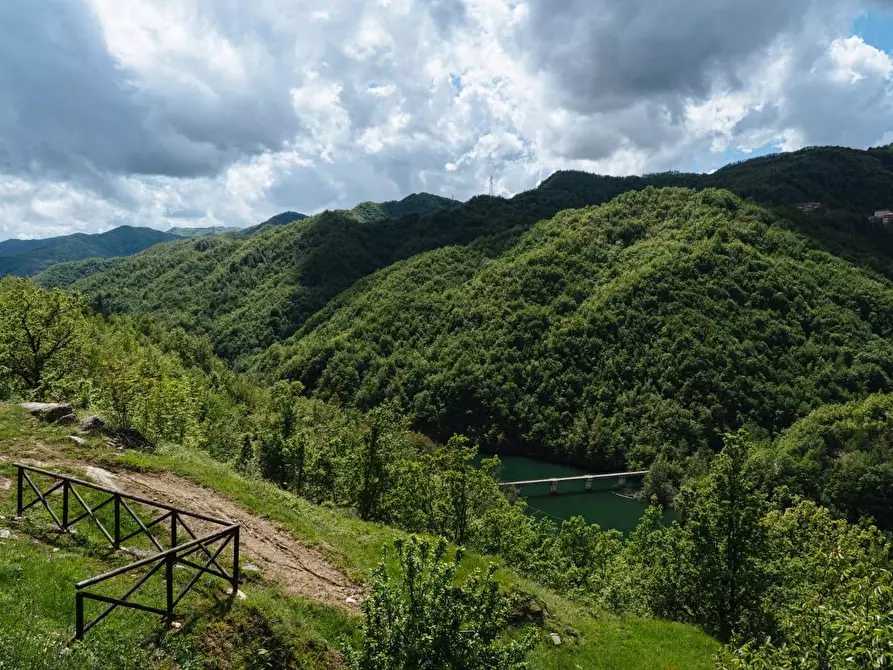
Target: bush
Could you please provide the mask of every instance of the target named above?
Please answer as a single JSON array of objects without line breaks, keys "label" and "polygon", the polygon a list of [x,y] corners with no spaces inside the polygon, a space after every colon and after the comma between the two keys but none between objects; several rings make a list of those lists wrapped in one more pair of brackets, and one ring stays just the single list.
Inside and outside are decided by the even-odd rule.
[{"label": "bush", "polygon": [[450,561],[446,558],[447,543],[441,539],[436,545],[414,537],[407,542],[397,541],[396,546],[400,572],[395,576],[390,575],[384,563],[375,572],[371,596],[363,603],[365,618],[362,628],[362,644],[359,650],[347,651],[352,667],[357,670],[411,670],[499,668],[523,668],[525,656],[534,644],[533,634],[527,634],[512,640],[504,639],[511,608],[508,599],[499,593],[493,564],[485,574],[477,571],[463,583],[456,583],[456,572],[463,553],[459,549]]}]

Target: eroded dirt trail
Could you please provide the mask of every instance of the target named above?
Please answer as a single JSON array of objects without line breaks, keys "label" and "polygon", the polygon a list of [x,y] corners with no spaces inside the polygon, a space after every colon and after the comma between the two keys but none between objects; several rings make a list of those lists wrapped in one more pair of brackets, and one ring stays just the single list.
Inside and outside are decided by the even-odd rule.
[{"label": "eroded dirt trail", "polygon": [[216,492],[169,473],[105,473],[104,479],[110,478],[121,492],[128,492],[240,524],[240,535],[242,551],[247,554],[246,561],[251,561],[259,567],[265,578],[278,582],[286,593],[344,608],[348,597],[361,593],[361,588],[354,584],[317,549],[300,544],[293,536],[270,521],[252,514]]},{"label": "eroded dirt trail", "polygon": [[[240,545],[243,564],[254,563],[260,570],[263,578],[278,583],[287,594],[357,612],[363,587],[354,583],[318,549],[301,544],[292,534],[279,527],[276,523],[253,514],[217,492],[170,473],[137,473],[125,471],[114,473],[86,463],[65,461],[64,465],[75,466],[82,469],[90,479],[103,486],[230,521],[241,526]],[[200,534],[214,530],[215,526],[190,519],[189,524],[193,531]],[[52,470],[54,465],[63,463],[39,461],[26,458],[22,461]],[[0,487],[5,486],[6,482],[0,481]]]}]

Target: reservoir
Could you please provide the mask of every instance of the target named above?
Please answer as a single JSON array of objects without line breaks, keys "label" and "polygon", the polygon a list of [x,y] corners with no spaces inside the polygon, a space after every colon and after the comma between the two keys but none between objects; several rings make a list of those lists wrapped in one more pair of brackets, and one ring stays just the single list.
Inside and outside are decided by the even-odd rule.
[{"label": "reservoir", "polygon": [[[584,492],[584,481],[559,483],[559,495],[550,495],[550,484],[523,486],[520,494],[525,500],[531,513],[539,517],[547,517],[558,523],[573,516],[582,516],[588,523],[596,523],[604,529],[617,529],[627,535],[638,524],[647,506],[646,501],[628,497],[636,494],[642,486],[642,477],[629,478],[625,489],[618,489],[616,480],[593,480],[591,492]],[[550,463],[519,456],[500,456],[502,467],[501,481],[514,481],[535,479],[568,477],[593,473],[574,466]],[[664,517],[670,522],[673,518],[673,512],[668,512]]]}]

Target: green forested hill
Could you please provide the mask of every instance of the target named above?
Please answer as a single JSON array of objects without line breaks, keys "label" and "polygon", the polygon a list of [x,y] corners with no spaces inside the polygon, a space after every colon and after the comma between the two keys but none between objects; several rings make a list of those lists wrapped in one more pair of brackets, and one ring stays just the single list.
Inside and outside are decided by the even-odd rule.
[{"label": "green forested hill", "polygon": [[270,227],[286,225],[290,223],[308,218],[305,214],[290,211],[286,211],[276,215],[261,223],[241,230],[241,235],[250,236],[255,234],[261,230]]},{"label": "green forested hill", "polygon": [[291,342],[271,348],[260,367],[300,381],[316,394],[367,407],[397,398],[422,430],[443,439],[455,432],[474,435],[490,447],[545,453],[603,467],[649,464],[661,450],[677,457],[704,448],[718,448],[723,432],[750,424],[775,433],[823,403],[841,402],[891,388],[893,369],[893,283],[819,249],[805,236],[786,229],[775,213],[720,190],[648,189],[625,194],[604,206],[565,212],[537,225],[506,250],[492,258],[475,246],[436,250],[398,264],[363,281],[309,321]]},{"label": "green forested hill", "polygon": [[[293,221],[290,225],[267,225],[250,235],[224,235],[179,241],[155,247],[133,257],[54,266],[37,279],[45,286],[71,286],[87,293],[102,312],[117,311],[154,315],[161,323],[210,334],[216,350],[233,362],[245,354],[256,352],[293,333],[304,320],[354,281],[400,258],[443,244],[468,242],[479,234],[476,220],[453,225],[435,215],[408,214],[401,217],[369,221],[351,211],[333,211]],[[424,195],[409,196],[404,202],[373,205],[381,211],[425,211],[440,206],[453,206],[455,201]]]},{"label": "green forested hill", "polygon": [[822,406],[797,422],[772,443],[756,450],[752,456],[754,473],[769,492],[786,486],[788,493],[810,497],[848,517],[850,521],[856,522],[863,516],[873,517],[881,528],[893,529],[893,394],[875,394],[863,399],[847,403]]},{"label": "green forested hill", "polygon": [[[432,249],[475,242],[478,253],[491,256],[512,245],[532,224],[566,209],[604,203],[622,193],[651,186],[728,187],[746,197],[782,207],[778,224],[803,232],[820,248],[893,278],[892,250],[893,232],[868,222],[866,212],[893,200],[890,149],[865,151],[837,148],[819,148],[761,158],[730,166],[711,175],[665,173],[634,177],[609,177],[576,172],[558,172],[536,188],[509,199],[478,196],[463,204],[428,194],[416,194],[398,202],[362,203],[348,212],[328,212],[283,226],[263,225],[251,235],[170,245],[127,259],[56,266],[38,277],[45,286],[72,286],[89,294],[101,308],[153,315],[164,321],[210,334],[217,352],[231,361],[243,361],[291,334],[330,299],[365,276],[392,263]],[[807,200],[826,201],[833,209],[823,216],[802,216],[792,205]]]},{"label": "green forested hill", "polygon": [[26,276],[36,274],[57,263],[93,258],[102,258],[131,255],[153,245],[166,241],[177,239],[176,235],[148,228],[125,226],[121,226],[105,233],[97,234],[87,234],[79,233],[58,237],[36,240],[7,240],[0,243],[0,277],[7,275],[15,275]]},{"label": "green forested hill", "polygon": [[179,226],[170,228],[167,232],[178,237],[192,238],[218,234],[223,234],[242,230],[237,227],[225,227],[221,226],[215,227],[208,226],[196,227],[187,227]]},{"label": "green forested hill", "polygon": [[[893,149],[889,146],[864,151],[842,147],[817,147],[765,156],[730,164],[710,174],[690,174],[673,172],[613,179],[614,183],[624,191],[652,186],[683,186],[695,188],[715,187],[728,189],[742,197],[773,205],[793,205],[804,202],[821,202],[831,208],[867,214],[882,208],[893,208]],[[566,171],[557,173],[542,183],[539,188],[586,191],[600,178],[583,172]]]}]

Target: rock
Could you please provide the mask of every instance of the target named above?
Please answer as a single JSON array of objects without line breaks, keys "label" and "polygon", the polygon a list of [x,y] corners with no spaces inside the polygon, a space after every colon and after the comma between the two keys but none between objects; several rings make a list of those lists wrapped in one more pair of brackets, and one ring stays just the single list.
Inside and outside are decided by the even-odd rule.
[{"label": "rock", "polygon": [[84,439],[80,437],[73,435],[66,435],[65,438],[71,441],[80,446],[89,446],[89,443]]},{"label": "rock", "polygon": [[360,605],[360,601],[359,596],[348,596],[345,601],[348,605],[354,606],[358,606]]},{"label": "rock", "polygon": [[170,627],[175,630],[178,630],[182,628],[182,623],[178,621],[173,621],[170,623]]},{"label": "rock", "polygon": [[11,532],[7,529],[0,529],[0,539],[9,539],[11,536]]},{"label": "rock", "polygon": [[555,633],[551,633],[550,636],[552,643],[557,646],[561,645],[562,641],[560,636],[559,635]]},{"label": "rock", "polygon": [[56,420],[56,423],[62,425],[67,425],[77,423],[78,419],[75,413],[70,413],[63,416]]},{"label": "rock", "polygon": [[72,413],[71,405],[67,403],[47,403],[27,402],[20,405],[28,410],[31,415],[45,421],[53,422]]},{"label": "rock", "polygon": [[109,446],[120,449],[125,448],[146,451],[152,451],[154,447],[153,443],[138,431],[132,428],[122,428],[111,431],[106,431]]},{"label": "rock", "polygon": [[83,430],[88,432],[101,430],[104,427],[105,423],[102,419],[94,415],[90,415],[81,422],[80,427]]},{"label": "rock", "polygon": [[[242,590],[238,590],[235,597],[243,601],[247,596]],[[233,590],[230,586],[224,593],[228,596],[233,596]]]},{"label": "rock", "polygon": [[541,627],[545,626],[547,612],[545,603],[530,594],[518,590],[510,594],[512,608],[510,617],[512,622],[520,624],[531,624]]}]

